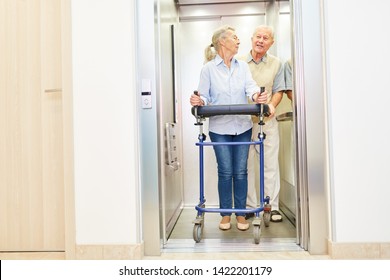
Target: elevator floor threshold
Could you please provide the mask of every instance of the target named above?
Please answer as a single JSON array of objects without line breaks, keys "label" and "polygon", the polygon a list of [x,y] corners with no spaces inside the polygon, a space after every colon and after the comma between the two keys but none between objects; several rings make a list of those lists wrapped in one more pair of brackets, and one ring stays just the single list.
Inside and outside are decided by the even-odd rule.
[{"label": "elevator floor threshold", "polygon": [[212,252],[216,253],[223,252],[270,252],[293,251],[304,251],[296,243],[296,238],[261,238],[259,244],[255,244],[253,239],[233,239],[205,239],[197,243],[192,239],[170,239],[164,246],[161,252],[168,253],[177,253],[181,252],[190,253],[208,253]]},{"label": "elevator floor threshold", "polygon": [[[232,226],[230,230],[224,231],[220,230],[218,226],[221,218],[219,214],[209,213],[205,214],[204,227],[202,237],[199,243],[196,243],[193,238],[193,223],[196,213],[193,208],[184,208],[181,213],[176,223],[174,228],[169,237],[162,250],[164,252],[246,252],[250,251],[255,252],[270,252],[293,251],[300,251],[303,249],[296,244],[296,227],[283,215],[283,222],[279,223],[270,223],[269,227],[261,226],[260,244],[254,244],[253,229],[252,224],[247,231],[241,231],[237,229],[236,224],[235,217],[232,215]],[[247,220],[251,223],[253,220]]]}]

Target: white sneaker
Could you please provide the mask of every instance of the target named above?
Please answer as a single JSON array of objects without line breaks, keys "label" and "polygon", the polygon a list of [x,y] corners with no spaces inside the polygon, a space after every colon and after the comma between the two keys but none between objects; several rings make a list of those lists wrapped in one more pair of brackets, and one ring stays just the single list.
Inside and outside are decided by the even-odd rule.
[{"label": "white sneaker", "polygon": [[272,210],[271,213],[271,221],[274,222],[281,222],[283,219],[281,213],[277,210]]}]

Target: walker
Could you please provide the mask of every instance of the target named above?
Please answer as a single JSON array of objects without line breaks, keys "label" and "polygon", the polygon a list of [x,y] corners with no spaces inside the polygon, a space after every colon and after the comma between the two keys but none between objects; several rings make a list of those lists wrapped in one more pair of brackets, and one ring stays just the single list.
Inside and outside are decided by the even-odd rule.
[{"label": "walker", "polygon": [[[199,161],[200,183],[200,193],[199,204],[195,206],[197,213],[196,219],[194,221],[193,238],[197,244],[201,241],[204,224],[204,216],[205,212],[220,213],[254,213],[255,217],[252,223],[253,229],[253,235],[255,244],[259,244],[261,231],[261,221],[260,212],[263,212],[264,225],[268,227],[270,222],[271,210],[271,206],[269,203],[270,198],[268,196],[264,199],[264,140],[266,135],[263,131],[264,117],[268,115],[269,109],[267,104],[241,104],[239,105],[219,105],[197,106],[192,107],[191,111],[196,119],[195,125],[199,126],[199,132],[198,141],[196,144],[199,148]],[[260,204],[258,208],[240,209],[205,208],[204,185],[204,167],[203,160],[204,146],[213,146],[215,145],[259,145],[260,151]],[[206,136],[203,132],[203,122],[207,117],[216,116],[218,115],[255,115],[259,117],[259,126],[258,141],[244,142],[205,142]]]}]

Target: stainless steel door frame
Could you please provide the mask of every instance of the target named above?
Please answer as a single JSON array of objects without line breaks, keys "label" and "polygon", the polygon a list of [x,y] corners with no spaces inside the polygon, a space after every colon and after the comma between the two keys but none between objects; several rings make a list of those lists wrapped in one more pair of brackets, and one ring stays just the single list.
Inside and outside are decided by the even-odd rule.
[{"label": "stainless steel door frame", "polygon": [[291,0],[292,37],[294,85],[294,108],[297,161],[297,196],[298,202],[297,215],[298,243],[312,254],[327,254],[328,225],[329,221],[327,198],[327,147],[325,99],[323,60],[323,49],[321,17],[322,13],[321,0]]}]

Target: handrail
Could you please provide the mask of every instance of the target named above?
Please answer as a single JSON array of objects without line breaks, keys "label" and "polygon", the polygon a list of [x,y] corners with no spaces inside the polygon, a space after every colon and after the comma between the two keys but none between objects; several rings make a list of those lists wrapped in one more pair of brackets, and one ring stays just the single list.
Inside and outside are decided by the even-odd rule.
[{"label": "handrail", "polygon": [[293,119],[293,112],[286,112],[281,114],[277,116],[276,115],[276,120],[279,122],[288,121],[292,121]]}]

